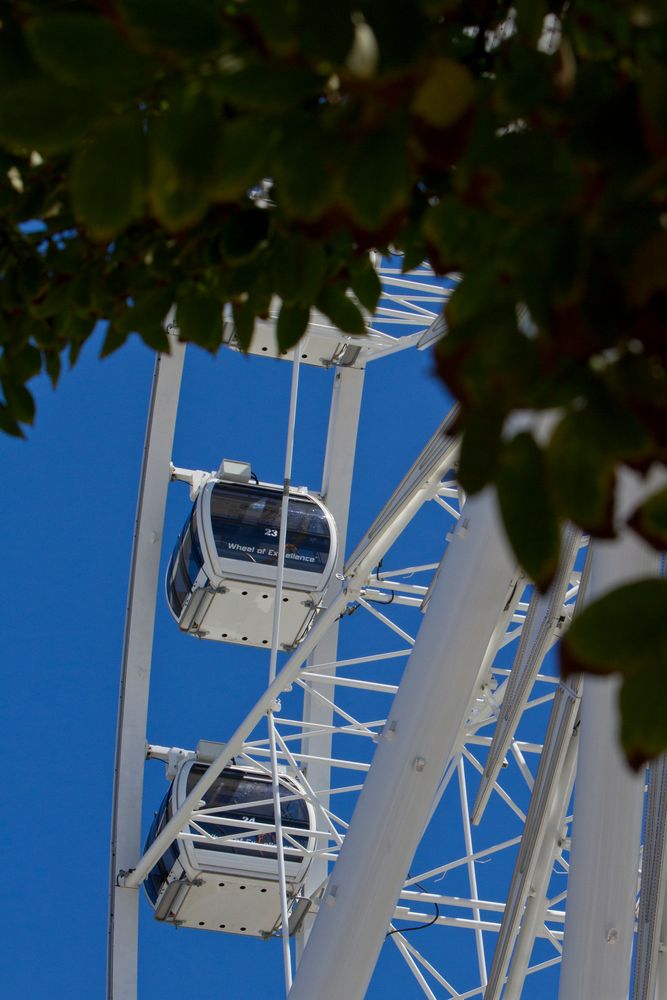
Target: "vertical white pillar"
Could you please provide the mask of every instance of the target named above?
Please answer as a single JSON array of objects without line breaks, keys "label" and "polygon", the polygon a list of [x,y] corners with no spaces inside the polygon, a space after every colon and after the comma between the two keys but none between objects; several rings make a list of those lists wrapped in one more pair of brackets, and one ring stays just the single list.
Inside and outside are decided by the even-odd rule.
[{"label": "vertical white pillar", "polygon": [[136,517],[126,615],[119,702],[112,823],[107,978],[108,1000],[135,1000],[137,992],[137,949],[139,888],[128,888],[117,885],[118,871],[131,869],[140,857],[141,814],[146,738],[146,726],[157,587],[167,489],[170,477],[170,462],[185,347],[170,333],[172,355],[158,357],[156,361],[144,449]]},{"label": "vertical white pillar", "polygon": [[[571,861],[568,882],[567,912],[559,1000],[628,1000],[643,805],[644,773],[634,774],[628,767],[618,745],[618,678],[585,677],[583,691],[579,758],[576,779]],[[658,573],[658,556],[629,531],[623,531],[617,540],[593,542],[591,574],[586,600],[591,601],[622,584]],[[636,479],[628,476],[622,481],[621,504],[630,508],[640,499]]]},{"label": "vertical white pillar", "polygon": [[[322,488],[323,499],[333,516],[337,527],[339,548],[335,572],[340,572],[344,564],[349,511],[357,436],[365,373],[363,368],[341,368],[335,373],[328,429]],[[330,785],[330,766],[325,759],[331,757],[332,741],[330,732],[308,737],[306,730],[302,742],[303,752],[322,759],[308,763],[307,776],[311,787],[317,792],[324,809],[329,806],[329,797],[325,791]],[[333,718],[333,709],[316,696],[318,691],[331,701],[334,688],[311,680],[309,688],[304,693],[303,720],[321,726],[331,726]],[[339,627],[337,622],[328,631],[309,658],[309,663],[333,662],[337,656]],[[328,872],[328,861],[317,856],[310,865],[304,889],[305,896],[310,897],[324,881]],[[315,918],[309,913],[305,918],[296,939],[296,954],[299,961]],[[331,591],[335,593],[340,585],[335,578]]]},{"label": "vertical white pillar", "polygon": [[290,992],[290,1000],[361,1000],[365,994],[399,893],[426,822],[437,787],[447,763],[460,748],[467,719],[479,686],[479,672],[492,632],[507,602],[515,566],[497,521],[494,496],[486,492],[468,502],[446,553],[426,614],[357,805],[338,861],[335,867]]}]

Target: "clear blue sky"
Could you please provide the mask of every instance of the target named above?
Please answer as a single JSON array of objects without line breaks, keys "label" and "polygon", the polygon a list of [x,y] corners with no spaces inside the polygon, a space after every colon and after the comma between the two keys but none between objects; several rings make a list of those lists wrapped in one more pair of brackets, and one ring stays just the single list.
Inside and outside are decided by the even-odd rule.
[{"label": "clear blue sky", "polygon": [[[4,552],[3,644],[7,693],[2,711],[8,785],[4,797],[3,943],[7,957],[0,978],[1,995],[50,1000],[104,996],[109,827],[119,670],[136,490],[154,356],[134,338],[112,358],[98,362],[99,338],[93,339],[72,372],[65,372],[55,393],[44,379],[36,381],[37,419],[25,442],[1,439]],[[225,350],[216,360],[191,348],[186,365],[173,461],[192,468],[216,468],[222,456],[250,460],[262,480],[282,481],[290,366],[267,359],[246,359]],[[148,738],[153,742],[191,747],[200,736],[224,740],[241,720],[266,683],[268,653],[199,642],[179,633],[167,612],[160,587]],[[370,364],[360,434],[348,548],[355,543],[449,407],[445,393],[432,376],[430,355],[414,352]],[[148,906],[142,902],[140,1000],[170,1000],[193,994],[205,998],[280,997],[282,977],[278,944],[202,932],[178,931],[155,922]],[[317,488],[320,484],[331,373],[303,368],[293,481]],[[389,1000],[422,995],[393,948],[388,947],[368,997]],[[185,485],[171,486],[164,538],[175,539],[189,506]],[[162,764],[152,763],[147,776],[147,822],[165,790]],[[525,993],[530,998],[554,996],[536,985]]]}]

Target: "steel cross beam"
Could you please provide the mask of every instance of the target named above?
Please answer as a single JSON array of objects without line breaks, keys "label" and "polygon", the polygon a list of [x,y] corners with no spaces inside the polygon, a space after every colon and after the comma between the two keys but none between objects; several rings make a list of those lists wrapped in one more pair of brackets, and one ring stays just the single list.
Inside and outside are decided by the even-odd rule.
[{"label": "steel cross beam", "polygon": [[507,897],[507,901],[484,1000],[498,1000],[511,963],[511,969],[503,1000],[517,1000],[521,995],[534,940],[544,919],[547,889],[554,860],[561,848],[564,820],[572,789],[576,759],[579,701],[579,679],[571,687],[559,686],[555,697],[519,852]]},{"label": "steel cross beam", "polygon": [[514,564],[497,521],[494,497],[487,491],[467,503],[441,565],[426,614],[359,799],[350,826],[290,992],[290,1000],[361,1000],[364,996],[399,894],[447,762],[461,750],[466,723],[479,688],[480,669],[491,637],[514,586]]},{"label": "steel cross beam", "polygon": [[107,980],[108,1000],[135,1000],[137,987],[138,890],[119,885],[119,872],[130,869],[139,855],[141,842],[141,808],[146,740],[146,725],[157,587],[166,498],[170,475],[170,463],[185,348],[178,340],[174,328],[169,328],[171,356],[159,355],[155,365],[145,441],[135,524],[122,659],[112,818]]},{"label": "steel cross beam", "polygon": [[569,524],[564,532],[561,559],[556,576],[546,595],[534,594],[526,616],[514,664],[511,670],[489,752],[471,816],[473,824],[479,823],[503,764],[536,677],[546,654],[557,638],[559,621],[563,613],[563,606],[575,559],[578,552],[581,536],[580,532]]}]

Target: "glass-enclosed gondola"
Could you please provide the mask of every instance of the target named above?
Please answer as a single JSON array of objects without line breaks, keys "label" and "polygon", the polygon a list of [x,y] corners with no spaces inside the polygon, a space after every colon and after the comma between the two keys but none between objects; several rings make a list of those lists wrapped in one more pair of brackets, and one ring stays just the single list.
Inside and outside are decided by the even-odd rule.
[{"label": "glass-enclosed gondola", "polygon": [[[270,646],[276,585],[282,486],[217,478],[209,480],[201,489],[171,557],[166,582],[168,604],[181,629],[202,638],[258,646]],[[286,546],[279,643],[284,648],[292,648],[309,629],[335,564],[337,545],[336,529],[332,516],[319,498],[301,489],[290,489]]]},{"label": "glass-enclosed gondola", "polygon": [[[145,880],[144,887],[157,919],[177,925],[258,936],[271,934],[280,921],[280,907],[275,820],[271,778],[265,771],[230,765],[214,782],[204,797],[196,822],[189,826],[189,836],[179,838],[165,852]],[[314,844],[314,812],[297,783],[286,775],[280,775],[280,795],[286,882],[290,903],[297,895],[305,878]],[[145,844],[147,849],[205,772],[208,765],[190,759],[183,764],[155,816]]]}]

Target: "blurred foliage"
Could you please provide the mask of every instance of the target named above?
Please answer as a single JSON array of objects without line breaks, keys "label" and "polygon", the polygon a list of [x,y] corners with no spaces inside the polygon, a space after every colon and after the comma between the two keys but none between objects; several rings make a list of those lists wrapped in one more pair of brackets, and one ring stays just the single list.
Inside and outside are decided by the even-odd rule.
[{"label": "blurred foliage", "polygon": [[[445,312],[449,330],[437,349],[437,372],[461,404],[461,481],[472,493],[494,482],[509,537],[523,565],[542,589],[548,586],[557,562],[561,524],[569,518],[593,536],[610,537],[616,529],[614,500],[617,469],[625,464],[642,473],[667,459],[667,9],[661,0],[514,0],[338,0],[330,5],[303,0],[6,0],[0,4],[0,345],[0,426],[12,435],[34,419],[34,402],[26,383],[42,369],[56,383],[64,351],[72,363],[99,319],[109,322],[102,353],[114,352],[133,331],[155,350],[168,348],[161,321],[173,301],[182,337],[215,352],[221,341],[223,307],[233,318],[239,339],[247,347],[256,317],[266,317],[273,296],[283,301],[276,331],[283,350],[298,340],[315,306],[346,332],[359,332],[380,291],[367,257],[371,247],[402,254],[406,271],[427,259],[437,272],[465,275]],[[658,549],[666,546],[664,493],[633,514],[630,526]],[[667,746],[667,712],[643,742],[637,715],[623,726],[633,761]],[[507,434],[508,417],[517,411],[550,411],[541,433]],[[591,637],[580,665],[599,671],[623,669]],[[645,663],[665,678],[667,652],[657,636]],[[667,618],[664,581],[642,595]],[[257,195],[265,178],[272,178],[271,202]],[[626,713],[636,713],[638,699],[624,699]]]}]

